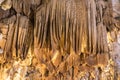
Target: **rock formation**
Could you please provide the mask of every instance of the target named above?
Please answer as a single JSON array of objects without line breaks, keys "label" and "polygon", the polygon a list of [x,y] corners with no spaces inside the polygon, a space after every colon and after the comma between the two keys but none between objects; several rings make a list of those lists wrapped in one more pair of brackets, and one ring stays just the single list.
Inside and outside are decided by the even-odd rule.
[{"label": "rock formation", "polygon": [[0,0],[0,75],[0,79],[3,80],[49,80],[106,80],[120,80],[120,71],[116,71],[120,69],[119,51],[119,34],[120,25],[119,12],[120,12],[118,7],[114,7],[116,0]]}]

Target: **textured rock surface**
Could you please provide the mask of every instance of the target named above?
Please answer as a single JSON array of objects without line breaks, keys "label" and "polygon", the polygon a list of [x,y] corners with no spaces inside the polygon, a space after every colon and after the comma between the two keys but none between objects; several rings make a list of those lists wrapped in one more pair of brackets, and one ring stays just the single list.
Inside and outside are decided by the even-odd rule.
[{"label": "textured rock surface", "polygon": [[120,1],[118,0],[112,0],[114,9],[113,8],[114,12],[114,15],[115,17],[120,16]]},{"label": "textured rock surface", "polygon": [[[119,13],[118,15],[119,9],[119,4],[116,8],[116,6],[119,2],[117,0],[113,0],[113,7],[112,6],[111,0],[0,0],[0,32],[1,36],[0,43],[0,80],[120,80],[120,34],[119,30],[120,26]],[[114,14],[111,9],[114,8]]]}]

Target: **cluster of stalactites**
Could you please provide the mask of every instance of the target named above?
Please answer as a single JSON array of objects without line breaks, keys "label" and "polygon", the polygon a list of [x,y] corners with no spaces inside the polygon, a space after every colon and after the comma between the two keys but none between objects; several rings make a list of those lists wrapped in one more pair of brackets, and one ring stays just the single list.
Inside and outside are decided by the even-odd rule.
[{"label": "cluster of stalactites", "polygon": [[[11,0],[5,0],[4,4],[6,3],[5,7],[6,6],[8,6],[10,1],[11,1],[12,5],[10,10],[13,10],[14,12],[11,17],[10,15],[4,15],[11,18],[7,20],[10,22],[9,20],[12,20],[12,23],[8,23],[9,27],[7,39],[6,43],[10,45],[11,46],[6,46],[5,51],[8,52],[7,54],[11,53],[13,49],[10,47],[14,44],[15,44],[13,48],[14,48],[15,53],[18,54],[18,50],[20,49],[20,53],[23,54],[27,54],[28,50],[24,50],[29,48],[31,41],[33,41],[33,37],[31,38],[27,36],[32,35],[33,35],[33,29],[34,31],[34,35],[35,49],[36,47],[43,48],[48,48],[51,50],[62,50],[68,53],[72,50],[76,53],[80,54],[81,53],[87,53],[89,54],[94,53],[92,54],[101,53],[108,53],[107,35],[107,31],[111,31],[113,26],[109,26],[112,24],[112,18],[111,14],[112,14],[111,0],[106,1],[104,0],[33,0]],[[26,40],[27,41],[29,42],[27,44]],[[30,31],[30,33],[27,32]],[[21,43],[20,44],[20,45],[17,44]],[[5,56],[7,56],[6,53]],[[1,15],[0,18],[1,20]],[[11,19],[14,18],[13,20]]]},{"label": "cluster of stalactites", "polygon": [[[19,14],[15,15],[7,19],[6,22],[8,25],[6,38],[6,42],[4,46],[4,57],[8,59],[20,57],[21,59],[25,59],[25,57],[26,57],[32,41],[33,36],[32,32],[33,34],[33,28],[28,18]],[[4,20],[3,21],[4,23]]]},{"label": "cluster of stalactites", "polygon": [[[83,44],[86,42],[82,42],[85,40],[86,36],[83,34],[87,34],[86,33],[85,29],[87,24],[86,23],[86,15],[85,2],[82,0],[82,1],[64,0],[65,1],[60,0],[56,1],[57,0],[53,0],[47,4],[45,4],[41,6],[37,9],[36,16],[36,20],[35,18],[36,23],[34,24],[36,24],[35,29],[36,27],[35,34],[36,32],[37,41],[39,45],[39,47],[49,47],[49,48],[54,50],[58,49],[62,49],[61,48],[67,51],[70,51],[70,48],[73,48],[76,52],[80,52],[81,46],[84,45],[84,46],[87,44]],[[83,28],[84,30],[84,31],[82,30]]]},{"label": "cluster of stalactites", "polygon": [[86,53],[94,53],[92,54],[99,53],[108,53],[107,35],[107,31],[108,29],[112,29],[112,26],[110,26],[112,23],[112,17],[111,15],[112,13],[110,5],[111,0],[108,1],[100,0],[95,1],[93,0],[52,0],[49,3],[41,5],[41,6],[37,8],[36,12],[35,21],[35,37],[39,47],[42,48],[49,48],[54,50],[63,49],[63,50],[68,52],[69,54],[70,49],[73,49],[76,53],[80,54],[81,52]]}]

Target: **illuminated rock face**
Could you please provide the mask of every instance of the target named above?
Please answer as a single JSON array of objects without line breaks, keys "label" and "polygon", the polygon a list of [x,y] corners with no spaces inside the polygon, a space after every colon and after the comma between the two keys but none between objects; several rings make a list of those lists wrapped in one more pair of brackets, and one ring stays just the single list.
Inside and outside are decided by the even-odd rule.
[{"label": "illuminated rock face", "polygon": [[11,8],[12,6],[12,1],[10,0],[0,0],[0,5],[3,10],[7,10]]},{"label": "illuminated rock face", "polygon": [[111,0],[50,0],[4,0],[4,4],[1,0],[0,4],[2,3],[0,10],[0,31],[2,35],[0,42],[0,80],[120,80],[120,57],[119,53],[120,49],[119,28],[118,24],[115,23],[119,21],[119,19],[115,20],[113,18],[117,16],[112,16],[112,5]]}]

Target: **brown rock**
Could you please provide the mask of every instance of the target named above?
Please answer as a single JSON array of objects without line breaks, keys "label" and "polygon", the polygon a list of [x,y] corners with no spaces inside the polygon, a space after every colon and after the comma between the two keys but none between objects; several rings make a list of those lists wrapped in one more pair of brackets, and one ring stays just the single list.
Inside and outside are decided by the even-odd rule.
[{"label": "brown rock", "polygon": [[96,66],[97,64],[97,57],[95,55],[91,55],[87,57],[86,60],[86,61],[89,66]]},{"label": "brown rock", "polygon": [[108,64],[109,57],[107,53],[103,53],[101,54],[97,54],[97,58],[98,64],[99,66],[104,67]]}]

